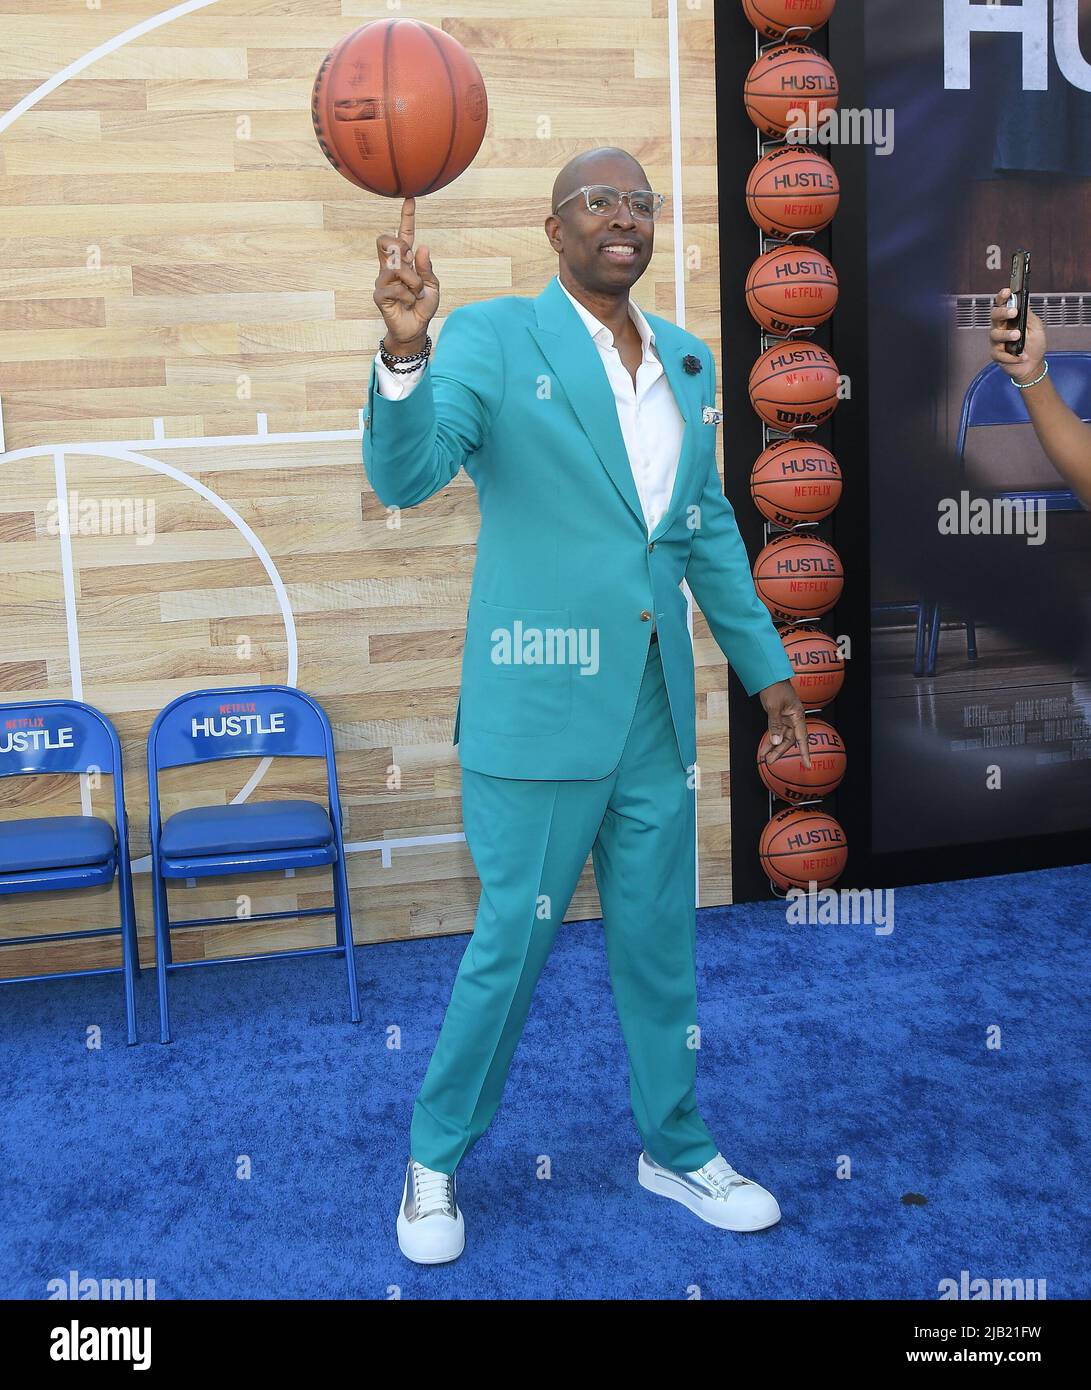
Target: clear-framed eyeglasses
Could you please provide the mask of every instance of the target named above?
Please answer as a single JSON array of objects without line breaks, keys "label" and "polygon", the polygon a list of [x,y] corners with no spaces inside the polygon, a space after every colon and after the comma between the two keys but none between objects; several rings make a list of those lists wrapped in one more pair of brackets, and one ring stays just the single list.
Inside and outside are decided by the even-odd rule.
[{"label": "clear-framed eyeglasses", "polygon": [[666,200],[665,195],[653,192],[648,189],[640,189],[623,192],[609,185],[591,185],[580,187],[558,203],[555,212],[573,199],[582,195],[589,212],[604,217],[614,216],[623,198],[627,201],[632,216],[638,220],[653,221],[657,218]]}]

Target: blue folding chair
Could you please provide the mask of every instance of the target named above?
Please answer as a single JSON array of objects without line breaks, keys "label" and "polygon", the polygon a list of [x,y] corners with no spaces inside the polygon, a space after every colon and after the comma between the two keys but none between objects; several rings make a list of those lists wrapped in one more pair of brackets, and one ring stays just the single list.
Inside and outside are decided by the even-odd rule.
[{"label": "blue folding chair", "polygon": [[[313,698],[296,688],[276,684],[194,691],[176,698],[157,716],[148,737],[149,811],[161,1042],[170,1042],[167,985],[168,971],[199,966],[320,954],[344,955],[353,1023],[360,1019],[342,825],[332,733],[326,714]],[[283,800],[198,807],[177,812],[161,822],[158,775],[165,769],[231,759],[268,756],[321,757],[326,763],[328,808],[309,800]],[[334,907],[236,917],[219,917],[171,922],[168,911],[167,881],[275,871],[290,871],[328,864],[332,867]],[[170,932],[177,929],[333,915],[336,923],[336,945],[178,962],[172,960]]]},{"label": "blue folding chair", "polygon": [[[964,397],[956,445],[959,461],[964,461],[968,430],[972,428],[1027,424],[1031,421],[1021,392],[1013,387],[1007,374],[998,363],[990,362],[972,381]],[[1091,351],[1058,351],[1047,354],[1051,379],[1058,393],[1080,419],[1091,423]],[[998,494],[1002,499],[1041,503],[1047,511],[1083,511],[1080,501],[1068,488],[1057,488],[1006,491]],[[934,599],[930,604],[929,637],[925,673],[930,676],[935,674],[941,623],[941,604]],[[971,614],[963,619],[967,632],[968,653],[972,660],[977,656],[975,623]]]},{"label": "blue folding chair", "polygon": [[121,749],[117,733],[108,719],[95,708],[76,700],[47,700],[0,704],[0,777],[34,774],[98,774],[112,777],[114,797],[114,823],[91,814],[27,818],[0,823],[0,896],[95,887],[117,880],[120,926],[2,938],[0,946],[43,944],[121,934],[122,966],[58,972],[0,979],[0,983],[19,983],[122,973],[124,978],[128,1044],[137,1043],[134,979],[140,968],[136,932]]}]

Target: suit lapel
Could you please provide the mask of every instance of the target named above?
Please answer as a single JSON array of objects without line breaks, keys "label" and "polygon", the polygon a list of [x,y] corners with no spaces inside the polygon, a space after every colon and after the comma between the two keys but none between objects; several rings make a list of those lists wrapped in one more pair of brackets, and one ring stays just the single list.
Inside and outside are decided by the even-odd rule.
[{"label": "suit lapel", "polygon": [[548,362],[595,450],[622,497],[643,527],[645,523],[617,414],[616,403],[597,348],[555,276],[536,299],[537,326],[529,329]]},{"label": "suit lapel", "polygon": [[[537,326],[529,329],[616,488],[642,527],[646,526],[617,414],[616,404],[600,355],[587,329],[554,276],[536,299]],[[685,423],[676,480],[669,507],[652,534],[657,534],[665,528],[680,499],[685,496],[696,450],[696,433],[699,426],[700,390],[680,366],[685,343],[675,326],[657,317],[654,326],[656,337],[655,345]]]}]

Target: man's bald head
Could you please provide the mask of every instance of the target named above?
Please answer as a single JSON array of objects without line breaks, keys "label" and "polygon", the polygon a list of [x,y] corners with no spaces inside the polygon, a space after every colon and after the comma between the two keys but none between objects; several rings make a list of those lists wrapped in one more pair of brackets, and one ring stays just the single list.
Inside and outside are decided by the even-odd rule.
[{"label": "man's bald head", "polygon": [[604,183],[619,187],[615,180],[623,175],[626,186],[631,188],[648,187],[647,176],[638,161],[626,151],[617,147],[599,147],[576,155],[558,173],[553,185],[551,208],[555,212],[562,201],[582,186],[597,183]]},{"label": "man's bald head", "polygon": [[611,200],[599,198],[592,209],[582,196],[574,196],[582,186],[604,185],[623,193],[648,188],[648,179],[640,163],[628,151],[615,147],[599,147],[576,154],[557,174],[552,191],[552,211],[546,216],[544,229],[551,246],[558,256],[558,275],[566,288],[579,287],[590,294],[616,299],[627,298],[628,291],[648,266],[654,246],[653,218],[635,217],[627,199],[617,203],[612,212],[602,212]]}]

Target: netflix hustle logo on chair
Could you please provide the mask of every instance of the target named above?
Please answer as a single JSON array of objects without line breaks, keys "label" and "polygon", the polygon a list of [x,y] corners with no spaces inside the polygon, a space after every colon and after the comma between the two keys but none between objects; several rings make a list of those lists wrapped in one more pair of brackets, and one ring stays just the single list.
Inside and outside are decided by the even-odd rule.
[{"label": "netflix hustle logo on chair", "polygon": [[47,728],[43,716],[29,716],[24,718],[13,718],[5,720],[4,727],[0,735],[0,753],[22,752],[68,748],[74,748],[74,729],[68,726]]},{"label": "netflix hustle logo on chair", "polygon": [[258,712],[255,702],[223,703],[218,708],[216,715],[195,716],[191,722],[192,735],[195,739],[200,737],[217,738],[236,738],[242,736],[283,734],[285,730],[285,714],[274,710],[264,714]]}]

